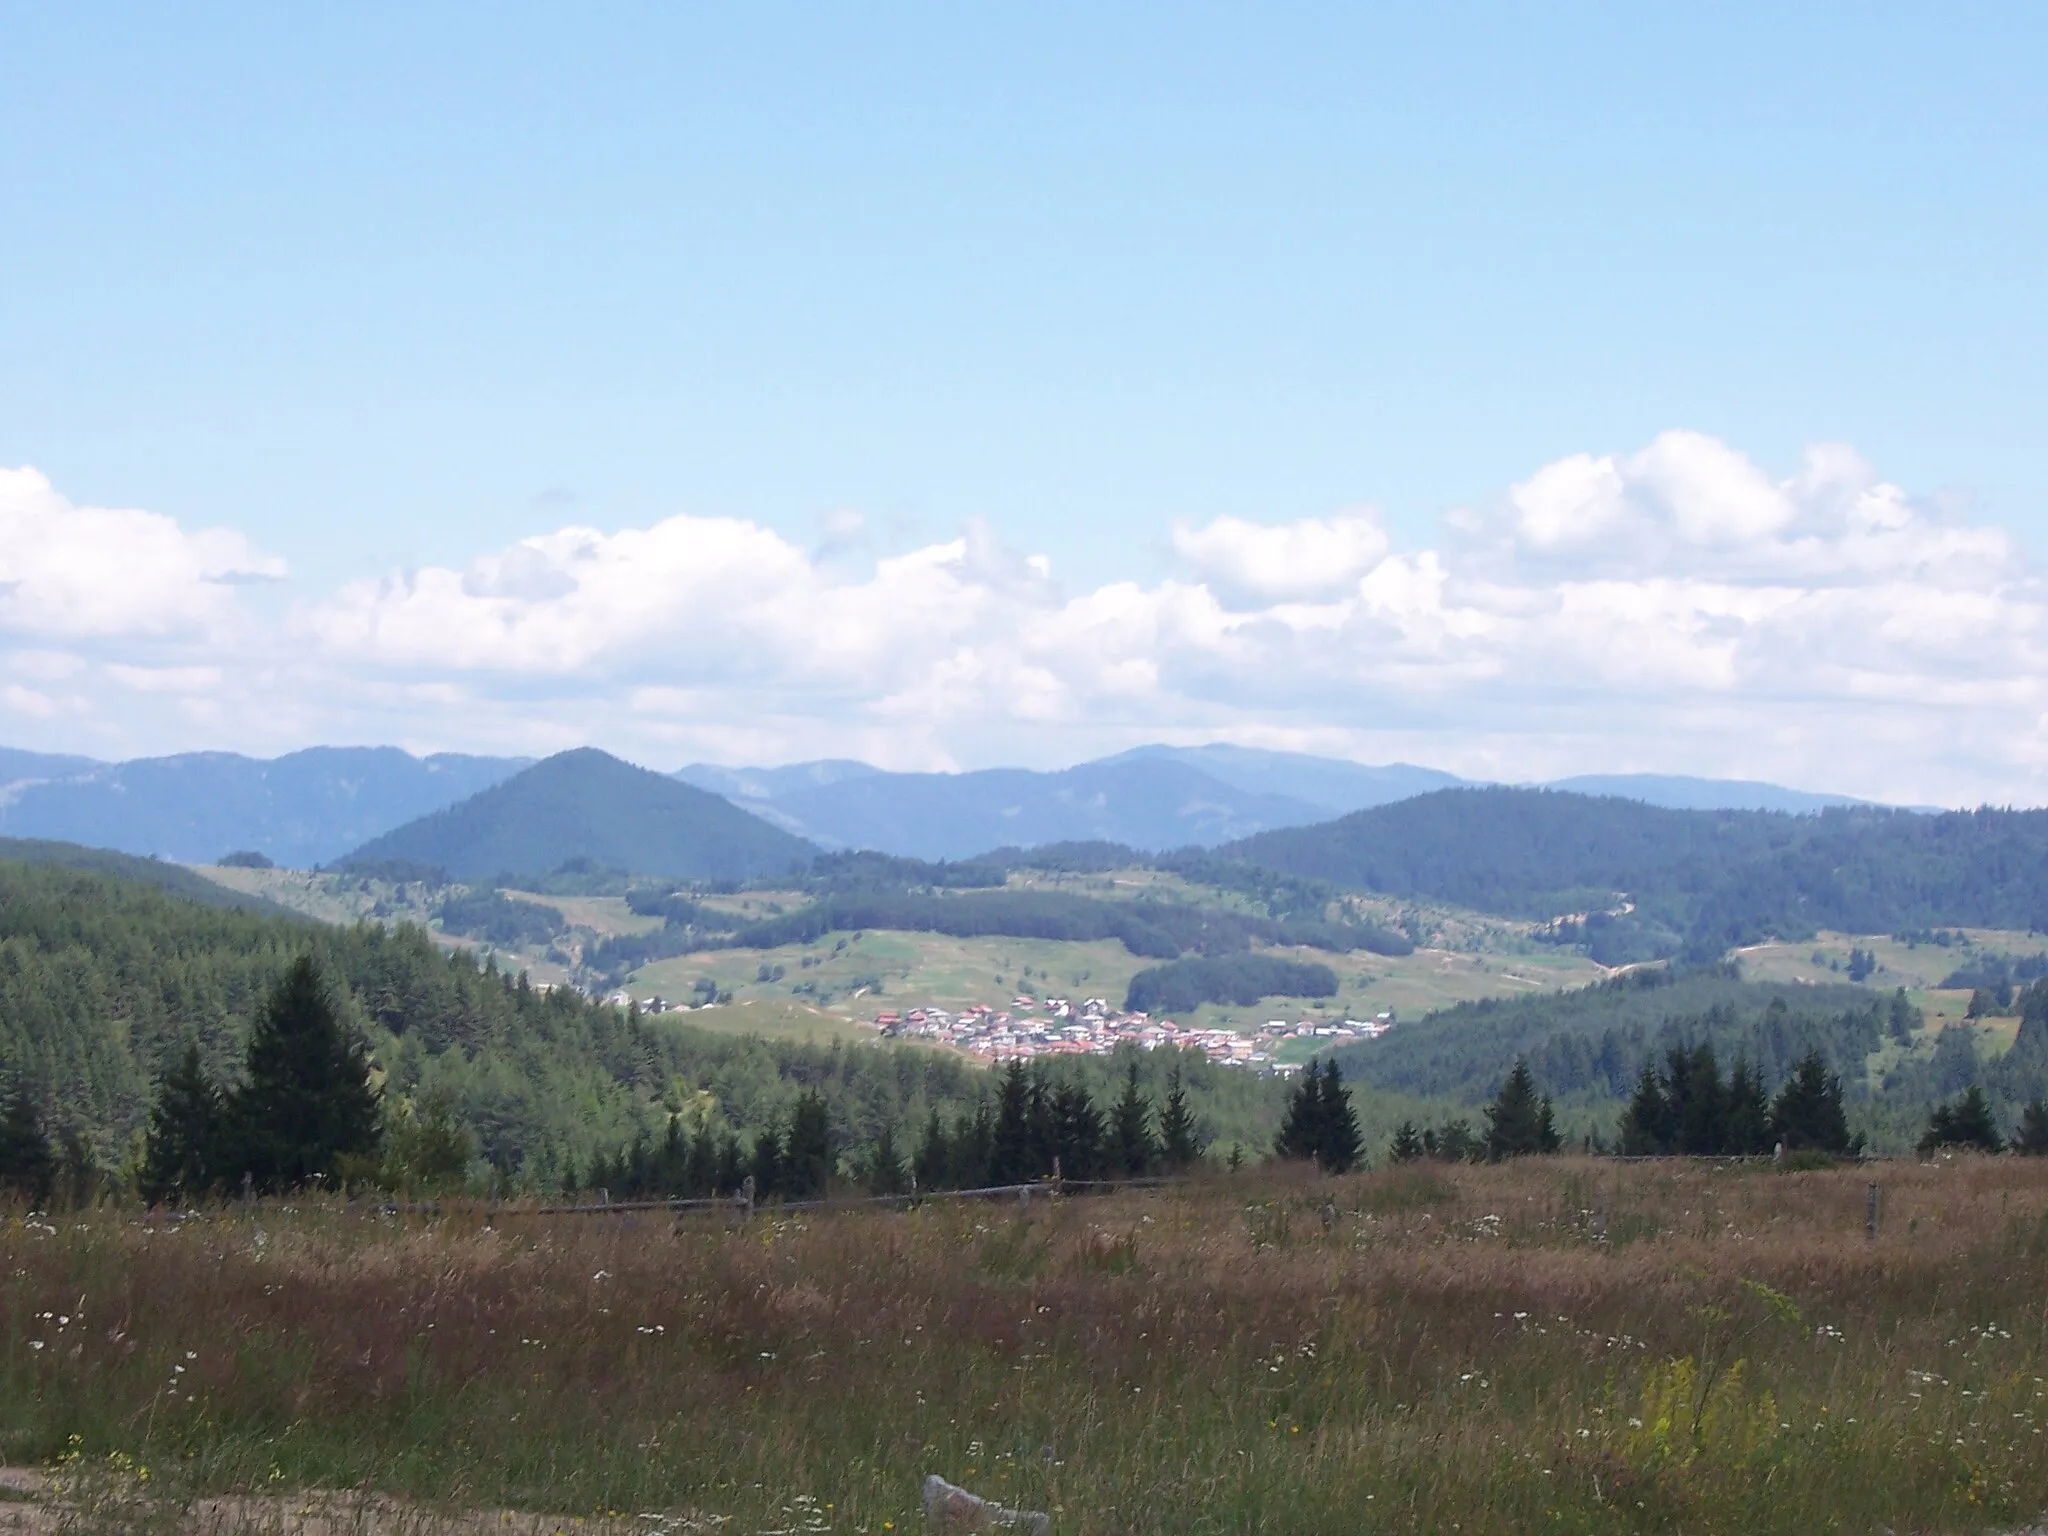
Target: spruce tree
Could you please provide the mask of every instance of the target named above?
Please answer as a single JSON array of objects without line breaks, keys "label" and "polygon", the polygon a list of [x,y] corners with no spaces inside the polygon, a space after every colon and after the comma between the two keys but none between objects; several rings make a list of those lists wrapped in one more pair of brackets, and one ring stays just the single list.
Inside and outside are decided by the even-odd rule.
[{"label": "spruce tree", "polygon": [[979,1098],[971,1115],[963,1114],[956,1119],[949,1147],[952,1186],[956,1188],[980,1188],[994,1183],[995,1118],[987,1098]]},{"label": "spruce tree", "polygon": [[1035,1139],[1031,1119],[1033,1088],[1022,1060],[1011,1060],[999,1084],[987,1176],[992,1184],[1000,1186],[1025,1183],[1037,1176]]},{"label": "spruce tree", "polygon": [[783,1143],[778,1129],[771,1124],[760,1129],[754,1140],[748,1173],[755,1181],[755,1199],[764,1200],[773,1195],[784,1193],[784,1168]]},{"label": "spruce tree", "polygon": [[792,1112],[783,1177],[785,1192],[796,1198],[816,1197],[825,1193],[834,1168],[829,1116],[825,1100],[817,1090],[807,1088],[799,1096]]},{"label": "spruce tree", "polygon": [[1673,1093],[1677,1115],[1677,1150],[1688,1155],[1716,1155],[1722,1152],[1726,1138],[1726,1092],[1712,1045],[1704,1040],[1689,1052],[1675,1050],[1672,1055],[1676,1087]]},{"label": "spruce tree", "polygon": [[946,1188],[950,1184],[951,1145],[938,1109],[934,1107],[930,1110],[924,1130],[912,1161],[912,1171],[916,1187],[920,1190],[936,1190]]},{"label": "spruce tree", "polygon": [[1124,1177],[1142,1177],[1149,1172],[1159,1153],[1150,1128],[1151,1110],[1149,1100],[1140,1090],[1138,1062],[1134,1054],[1127,1062],[1124,1087],[1110,1114],[1110,1159],[1115,1173]]},{"label": "spruce tree", "polygon": [[684,1182],[686,1194],[692,1197],[707,1197],[719,1192],[719,1149],[707,1116],[700,1120],[691,1138]]},{"label": "spruce tree", "polygon": [[1626,1156],[1659,1156],[1674,1150],[1674,1119],[1662,1080],[1653,1064],[1646,1061],[1629,1105],[1622,1118],[1619,1135],[1621,1151]]},{"label": "spruce tree", "polygon": [[1419,1161],[1427,1155],[1427,1148],[1422,1134],[1412,1121],[1404,1120],[1397,1128],[1389,1148],[1388,1157],[1391,1163],[1401,1164]]},{"label": "spruce tree", "polygon": [[2023,1155],[2048,1155],[2048,1105],[2037,1097],[2023,1108],[2018,1130],[2012,1142],[2013,1150]]},{"label": "spruce tree", "polygon": [[1771,1144],[1770,1111],[1761,1071],[1749,1063],[1746,1057],[1739,1057],[1727,1090],[1722,1152],[1730,1155],[1748,1156],[1767,1152]]},{"label": "spruce tree", "polygon": [[1317,1159],[1320,1149],[1323,1114],[1323,1083],[1322,1066],[1320,1060],[1311,1060],[1297,1081],[1288,1101],[1281,1126],[1274,1143],[1274,1153],[1282,1159],[1305,1161]]},{"label": "spruce tree", "polygon": [[1045,1171],[1049,1173],[1056,1167],[1064,1179],[1092,1180],[1103,1174],[1103,1120],[1086,1088],[1077,1082],[1070,1081],[1059,1085],[1050,1095],[1049,1111],[1052,1130],[1051,1156]]},{"label": "spruce tree", "polygon": [[224,1164],[225,1104],[221,1094],[204,1073],[197,1043],[189,1040],[175,1067],[163,1078],[147,1131],[139,1189],[149,1204],[201,1199],[217,1185]]},{"label": "spruce tree", "polygon": [[737,1133],[728,1131],[719,1144],[715,1175],[712,1187],[715,1193],[730,1195],[736,1192],[747,1175],[747,1165],[744,1149]]},{"label": "spruce tree", "polygon": [[39,1098],[25,1076],[17,1076],[0,1111],[0,1195],[36,1206],[46,1205],[53,1191],[56,1174],[56,1158],[44,1127]]},{"label": "spruce tree", "polygon": [[1909,1043],[1921,1020],[1920,1012],[1911,1006],[1904,988],[1900,987],[1895,992],[1889,1003],[1887,1014],[1889,1033],[1894,1040],[1902,1043]]},{"label": "spruce tree", "polygon": [[1931,1113],[1928,1127],[1916,1148],[1923,1156],[1940,1148],[1972,1149],[1994,1154],[2003,1150],[2003,1142],[1982,1089],[1973,1085],[1952,1105],[1937,1105]]},{"label": "spruce tree", "polygon": [[1556,1151],[1558,1143],[1549,1099],[1538,1096],[1533,1076],[1525,1060],[1518,1059],[1493,1103],[1486,1110],[1488,1125],[1485,1135],[1486,1156],[1491,1160]]},{"label": "spruce tree", "polygon": [[1182,1172],[1194,1166],[1202,1157],[1202,1146],[1194,1117],[1188,1102],[1180,1068],[1176,1064],[1169,1077],[1167,1094],[1159,1116],[1160,1159],[1162,1166],[1170,1172]]},{"label": "spruce tree", "polygon": [[374,1156],[379,1140],[378,1103],[369,1081],[369,1063],[363,1044],[342,1023],[310,957],[300,957],[274,989],[248,1044],[245,1081],[229,1095],[227,1118],[232,1148],[230,1183],[246,1172],[257,1188],[268,1191],[293,1189],[335,1177],[342,1159]]},{"label": "spruce tree", "polygon": [[1843,1105],[1841,1078],[1828,1072],[1817,1047],[1806,1052],[1772,1105],[1772,1130],[1790,1149],[1845,1153],[1851,1146]]},{"label": "spruce tree", "polygon": [[869,1193],[879,1196],[893,1196],[903,1193],[908,1183],[908,1175],[896,1146],[893,1124],[885,1121],[879,1130],[868,1160],[867,1179]]},{"label": "spruce tree", "polygon": [[1362,1137],[1349,1089],[1343,1085],[1338,1064],[1333,1060],[1325,1062],[1319,1116],[1319,1160],[1323,1168],[1332,1173],[1346,1173],[1358,1165],[1362,1148]]}]

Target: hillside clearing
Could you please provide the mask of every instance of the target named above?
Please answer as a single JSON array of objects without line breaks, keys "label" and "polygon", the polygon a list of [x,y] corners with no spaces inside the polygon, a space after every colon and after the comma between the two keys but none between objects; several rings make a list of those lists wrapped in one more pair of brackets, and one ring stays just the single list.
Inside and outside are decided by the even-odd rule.
[{"label": "hillside clearing", "polygon": [[[626,988],[635,999],[687,1000],[702,977],[737,999],[815,999],[832,1013],[871,1019],[877,1011],[937,1006],[953,1010],[979,1003],[1007,1010],[1016,996],[1102,997],[1118,1007],[1134,973],[1158,962],[1133,955],[1116,941],[1075,942],[1013,938],[960,938],[939,934],[870,931],[832,936],[813,944],[763,949],[711,950],[651,963],[633,974]],[[1425,949],[1397,958],[1358,952],[1342,957],[1304,948],[1278,948],[1272,953],[1333,966],[1341,982],[1338,996],[1324,999],[1272,998],[1252,1007],[1208,1004],[1179,1020],[1196,1027],[1252,1030],[1272,1018],[1370,1017],[1390,1009],[1406,1020],[1459,1001],[1581,986],[1608,974],[1594,963],[1562,949],[1521,955],[1472,954]]]}]

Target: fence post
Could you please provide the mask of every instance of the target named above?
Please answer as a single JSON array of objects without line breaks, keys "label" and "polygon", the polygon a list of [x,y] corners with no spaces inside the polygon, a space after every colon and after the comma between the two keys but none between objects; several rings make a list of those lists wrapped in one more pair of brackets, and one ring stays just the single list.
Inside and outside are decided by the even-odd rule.
[{"label": "fence post", "polygon": [[1881,1208],[1881,1187],[1877,1182],[1873,1182],[1868,1185],[1867,1197],[1866,1234],[1867,1240],[1875,1241],[1879,1232]]}]

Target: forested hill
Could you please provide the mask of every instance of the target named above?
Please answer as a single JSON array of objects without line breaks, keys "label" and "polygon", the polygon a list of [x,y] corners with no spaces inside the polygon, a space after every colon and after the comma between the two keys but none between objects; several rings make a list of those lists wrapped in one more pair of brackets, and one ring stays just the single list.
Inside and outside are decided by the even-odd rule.
[{"label": "forested hill", "polygon": [[721,797],[588,748],[558,754],[461,802],[393,830],[357,849],[344,863],[399,862],[442,869],[458,880],[485,879],[501,873],[542,873],[579,858],[632,873],[682,879],[744,879],[809,866],[816,847],[734,806]]},{"label": "forested hill", "polygon": [[[1626,1098],[1647,1060],[1657,1060],[1670,1044],[1710,1040],[1727,1062],[1744,1053],[1775,1083],[1808,1048],[1818,1044],[1834,1069],[1860,1078],[1864,1057],[1877,1046],[1884,1022],[1867,1023],[1877,995],[1861,987],[1747,983],[1731,968],[1715,966],[1685,972],[1646,967],[1584,989],[1457,1005],[1336,1055],[1348,1075],[1382,1088],[1479,1104],[1493,1096],[1505,1065],[1526,1058],[1547,1093],[1601,1100]],[[1844,1033],[1839,1021],[1847,1014],[1856,1021]]]},{"label": "forested hill", "polygon": [[1335,1054],[1347,1078],[1383,1090],[1480,1106],[1496,1093],[1505,1065],[1525,1060],[1539,1088],[1570,1107],[1577,1122],[1609,1136],[1646,1066],[1663,1069],[1673,1050],[1711,1049],[1723,1070],[1745,1061],[1774,1090],[1811,1050],[1842,1080],[1851,1115],[1879,1150],[1898,1151],[1914,1144],[1931,1107],[1973,1086],[1982,1088],[2004,1124],[2014,1124],[2024,1103],[2048,1094],[2048,983],[2032,987],[2020,998],[2022,1021],[2016,1042],[2000,1055],[1986,1033],[1961,1022],[1933,1031],[1901,992],[1889,997],[1855,986],[1745,982],[1734,966],[1720,965],[1688,969],[1642,968],[1581,990],[1460,1004]]},{"label": "forested hill", "polygon": [[109,876],[151,886],[200,905],[285,915],[286,910],[260,897],[235,892],[180,865],[105,849],[52,840],[0,838],[0,860],[31,866],[41,866]]},{"label": "forested hill", "polygon": [[[800,1091],[815,1089],[828,1105],[834,1142],[850,1151],[867,1147],[885,1126],[906,1141],[932,1110],[970,1111],[988,1088],[987,1072],[958,1058],[909,1046],[811,1045],[713,1033],[665,1018],[642,1018],[562,989],[543,993],[460,952],[445,955],[420,928],[339,927],[182,900],[153,885],[53,866],[0,861],[0,1092],[24,1078],[66,1143],[111,1173],[131,1159],[159,1077],[190,1038],[215,1082],[234,1080],[251,1024],[273,985],[299,955],[310,955],[336,994],[345,1020],[367,1036],[388,1112],[445,1093],[479,1156],[510,1186],[546,1190],[645,1133],[658,1141],[671,1113],[746,1135],[785,1121]],[[1225,1133],[1262,1141],[1277,1119],[1279,1086],[1195,1058],[1184,1063],[1195,1107]],[[1086,1061],[1063,1068],[1107,1102],[1113,1064]],[[1155,1096],[1175,1053],[1160,1051],[1143,1063]]]},{"label": "forested hill", "polygon": [[1227,846],[1220,854],[1286,873],[1394,895],[1444,900],[1502,914],[1540,919],[1633,906],[1566,935],[1591,941],[1597,957],[1617,961],[1688,951],[1700,959],[1766,936],[1802,937],[1822,927],[1867,934],[1950,924],[2018,928],[2048,926],[2048,811],[1977,811],[1930,815],[1868,808],[1830,809],[1809,817],[1758,811],[1687,811],[1541,789],[1450,789],[1353,814],[1319,826],[1269,832]]}]

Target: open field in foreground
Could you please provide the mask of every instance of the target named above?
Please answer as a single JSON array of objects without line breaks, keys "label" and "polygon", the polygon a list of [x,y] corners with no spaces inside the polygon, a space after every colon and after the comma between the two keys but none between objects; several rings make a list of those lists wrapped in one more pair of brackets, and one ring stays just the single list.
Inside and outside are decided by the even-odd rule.
[{"label": "open field in foreground", "polygon": [[[1014,1505],[1051,1510],[1058,1532],[1975,1532],[2024,1522],[2047,1509],[2048,1165],[2009,1158],[1810,1172],[1565,1160],[1495,1167],[1411,1168],[1330,1181],[1276,1170],[1102,1198],[761,1217],[739,1230],[718,1216],[397,1218],[319,1206],[239,1210],[178,1224],[111,1212],[7,1225],[0,1243],[0,1449],[19,1464],[66,1463],[101,1529],[175,1519],[187,1500],[276,1512],[256,1496],[354,1488],[445,1509],[570,1516],[625,1512],[644,1530],[906,1532],[915,1528],[919,1479],[932,1470]],[[1869,1180],[1884,1187],[1883,1232],[1865,1240]]]}]

